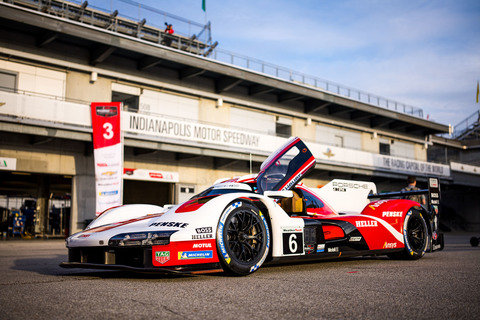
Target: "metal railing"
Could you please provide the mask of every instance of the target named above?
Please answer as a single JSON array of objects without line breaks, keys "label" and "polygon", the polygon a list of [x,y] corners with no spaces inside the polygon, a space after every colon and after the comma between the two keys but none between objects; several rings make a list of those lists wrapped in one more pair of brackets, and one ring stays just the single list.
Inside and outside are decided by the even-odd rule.
[{"label": "metal railing", "polygon": [[460,139],[464,137],[469,135],[472,132],[476,130],[480,130],[480,110],[476,111],[469,116],[465,119],[456,125],[454,126],[453,137],[453,138],[458,139]]},{"label": "metal railing", "polygon": [[423,118],[423,109],[370,93],[349,87],[317,77],[299,72],[288,68],[283,67],[260,60],[221,49],[215,47],[210,58],[215,60],[234,65],[247,69],[299,84],[318,89],[346,97],[354,100],[372,105]]}]

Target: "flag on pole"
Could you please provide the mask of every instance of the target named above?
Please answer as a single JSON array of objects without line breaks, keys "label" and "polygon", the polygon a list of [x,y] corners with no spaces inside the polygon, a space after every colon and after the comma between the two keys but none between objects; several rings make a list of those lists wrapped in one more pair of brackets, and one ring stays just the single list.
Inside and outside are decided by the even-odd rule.
[{"label": "flag on pole", "polygon": [[205,13],[206,11],[206,0],[202,0],[202,9]]},{"label": "flag on pole", "polygon": [[479,82],[477,79],[477,88],[476,99],[476,103],[480,102],[479,101],[479,96],[480,90],[479,86]]}]

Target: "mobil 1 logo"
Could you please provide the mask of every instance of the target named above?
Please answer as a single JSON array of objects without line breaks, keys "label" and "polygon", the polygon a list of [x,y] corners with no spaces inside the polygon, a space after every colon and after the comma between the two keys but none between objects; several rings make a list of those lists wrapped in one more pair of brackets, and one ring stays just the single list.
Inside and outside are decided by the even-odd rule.
[{"label": "mobil 1 logo", "polygon": [[303,241],[303,233],[301,232],[284,232],[283,235],[283,255],[299,254],[303,253],[304,246]]}]

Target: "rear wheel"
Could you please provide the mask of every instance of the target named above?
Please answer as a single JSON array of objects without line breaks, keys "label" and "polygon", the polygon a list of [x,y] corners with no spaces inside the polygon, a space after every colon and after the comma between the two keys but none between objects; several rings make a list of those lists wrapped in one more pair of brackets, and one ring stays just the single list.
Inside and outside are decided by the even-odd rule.
[{"label": "rear wheel", "polygon": [[396,259],[402,259],[415,260],[419,259],[424,256],[428,245],[428,229],[424,218],[423,217],[422,213],[415,209],[411,209],[407,214],[404,221],[404,231],[403,231],[405,247],[404,251],[396,253],[389,254],[388,257]]},{"label": "rear wheel", "polygon": [[258,208],[248,202],[242,201],[234,201],[223,212],[218,225],[217,234],[217,247],[219,254],[219,258],[226,272],[235,275],[247,275],[257,270],[263,263],[268,255],[270,239],[268,225],[265,218]]}]

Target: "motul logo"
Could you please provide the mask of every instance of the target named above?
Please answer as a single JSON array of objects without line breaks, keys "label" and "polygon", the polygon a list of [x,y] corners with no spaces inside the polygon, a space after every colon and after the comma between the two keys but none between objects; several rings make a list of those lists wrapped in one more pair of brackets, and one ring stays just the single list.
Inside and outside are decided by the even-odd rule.
[{"label": "motul logo", "polygon": [[376,227],[378,226],[377,221],[356,221],[356,227]]},{"label": "motul logo", "polygon": [[212,248],[212,244],[210,243],[197,243],[193,244],[192,248]]}]

